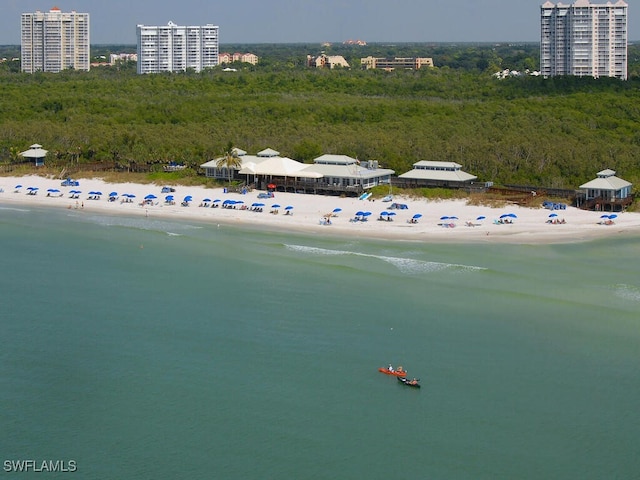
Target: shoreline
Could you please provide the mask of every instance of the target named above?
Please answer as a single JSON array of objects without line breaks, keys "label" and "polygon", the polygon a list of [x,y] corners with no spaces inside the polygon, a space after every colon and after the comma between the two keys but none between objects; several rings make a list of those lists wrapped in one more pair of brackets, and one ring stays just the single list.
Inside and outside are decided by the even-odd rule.
[{"label": "shoreline", "polygon": [[[212,189],[199,186],[177,186],[174,193],[175,205],[165,202],[166,193],[161,193],[162,185],[125,183],[121,184],[107,183],[100,179],[82,179],[78,187],[62,187],[60,179],[31,175],[22,177],[0,177],[0,206],[31,206],[80,210],[107,215],[124,215],[186,220],[207,224],[231,225],[282,232],[292,232],[342,238],[357,237],[381,240],[451,243],[559,244],[584,242],[603,238],[636,235],[640,235],[640,213],[630,212],[617,213],[611,224],[605,224],[601,216],[610,213],[585,211],[574,207],[553,211],[541,207],[533,208],[510,205],[500,208],[467,205],[465,200],[439,200],[417,199],[394,196],[393,202],[405,204],[408,209],[390,209],[391,203],[330,196],[275,192],[273,198],[258,198],[259,190],[244,194],[224,193],[224,187]],[[234,208],[212,207],[213,200],[220,200],[215,204],[220,205],[226,200],[238,201]],[[364,221],[353,221],[358,212],[369,212]],[[155,195],[150,204],[139,205],[147,195]],[[131,202],[122,202],[124,193],[135,195]],[[88,194],[93,191],[102,192],[98,199],[90,199]],[[180,205],[186,196],[193,197],[188,207]],[[77,198],[69,198],[72,190],[82,191]],[[108,201],[110,192],[117,192],[116,201]],[[37,188],[36,194],[28,194],[28,188]],[[206,207],[201,205],[207,197],[211,200]],[[396,215],[380,216],[381,212],[391,212]],[[554,219],[565,223],[551,223]],[[498,223],[502,220],[513,223]],[[325,224],[327,217],[331,223]],[[59,192],[46,192],[51,189]]]}]

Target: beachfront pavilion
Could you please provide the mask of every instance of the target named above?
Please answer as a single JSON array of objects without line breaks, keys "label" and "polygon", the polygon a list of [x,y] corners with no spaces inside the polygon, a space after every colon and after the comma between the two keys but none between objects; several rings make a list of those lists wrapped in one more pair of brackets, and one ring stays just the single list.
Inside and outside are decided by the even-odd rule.
[{"label": "beachfront pavilion", "polygon": [[[254,155],[249,155],[243,150],[235,148],[234,153],[240,161],[238,166],[233,168],[230,178],[244,181],[245,185],[252,186],[259,189],[266,190],[269,185],[273,185],[272,189],[278,189],[282,191],[313,191],[316,182],[321,178],[320,174],[304,171],[307,165],[289,158],[281,156],[279,152],[270,148],[265,149]],[[218,166],[219,157],[201,165],[207,177],[225,180],[229,179],[229,169],[224,166]]]},{"label": "beachfront pavilion", "polygon": [[377,161],[367,161],[361,162],[351,157],[345,155],[325,154],[314,159],[314,164],[306,167],[305,171],[319,173],[322,177],[315,185],[317,193],[346,193],[359,194],[366,190],[379,185],[391,186],[391,177],[395,172],[390,169],[380,168]]},{"label": "beachfront pavilion", "polygon": [[315,172],[307,171],[305,164],[286,157],[282,157],[278,155],[265,158],[261,158],[260,162],[245,162],[237,174],[246,176],[246,184],[253,185],[262,190],[270,189],[277,190],[286,191],[289,185],[292,191],[306,191],[306,189],[313,189],[317,182],[323,176]]},{"label": "beachfront pavilion", "polygon": [[35,166],[43,166],[48,151],[43,149],[41,145],[37,144],[32,144],[29,149],[25,151],[20,153],[19,155],[25,158],[31,159],[35,162]]},{"label": "beachfront pavilion", "polygon": [[462,166],[456,162],[438,161],[420,161],[413,164],[413,169],[398,176],[398,184],[403,187],[407,188],[428,187],[459,188],[469,186],[478,177],[462,171]]},{"label": "beachfront pavilion", "polygon": [[616,176],[616,172],[610,169],[606,169],[597,173],[597,178],[584,184],[579,187],[579,193],[576,199],[577,206],[583,209],[601,211],[621,211],[633,202],[632,187],[631,183]]}]

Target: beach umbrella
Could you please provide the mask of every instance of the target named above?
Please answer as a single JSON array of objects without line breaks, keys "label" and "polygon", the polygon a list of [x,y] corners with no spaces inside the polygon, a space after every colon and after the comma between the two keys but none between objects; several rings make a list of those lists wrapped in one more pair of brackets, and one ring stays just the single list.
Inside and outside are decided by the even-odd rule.
[{"label": "beach umbrella", "polygon": [[389,214],[389,212],[385,211],[384,211],[380,213],[380,216],[388,216]]},{"label": "beach umbrella", "polygon": [[510,213],[509,212],[508,217],[514,218],[518,218],[516,214],[512,213]]},{"label": "beach umbrella", "polygon": [[51,189],[47,189],[47,192],[53,193],[61,191],[58,189],[49,188]]},{"label": "beach umbrella", "polygon": [[245,202],[241,200],[235,200],[234,199],[233,204],[244,204]]},{"label": "beach umbrella", "polygon": [[271,208],[280,208],[282,207],[278,204],[273,204]]},{"label": "beach umbrella", "polygon": [[287,206],[286,208],[285,206],[285,210],[291,210],[295,207],[291,206]]},{"label": "beach umbrella", "polygon": [[19,189],[23,187],[21,186],[23,185],[19,184],[14,187],[15,189]]},{"label": "beach umbrella", "polygon": [[154,199],[158,198],[157,197],[157,196],[153,194],[149,194],[144,197],[145,200]]},{"label": "beach umbrella", "polygon": [[128,194],[128,196],[127,194],[128,198],[134,198],[137,196],[134,194]]},{"label": "beach umbrella", "polygon": [[202,201],[205,202],[211,202],[211,199],[210,198],[206,198]]},{"label": "beach umbrella", "polygon": [[[422,217],[422,214],[421,214],[417,213],[419,214],[414,214],[412,218],[414,219],[418,219]],[[454,217],[449,217],[452,218]]]},{"label": "beach umbrella", "polygon": [[363,216],[364,214],[364,212],[362,211],[357,211],[355,214],[355,216]]},{"label": "beach umbrella", "polygon": [[609,218],[609,215],[608,214],[604,214],[599,217],[601,218]]},{"label": "beach umbrella", "polygon": [[193,197],[190,195],[188,195],[184,197],[183,201],[185,202],[189,202],[193,200]]},{"label": "beach umbrella", "polygon": [[103,192],[98,191],[97,192],[96,190],[95,195],[100,196],[104,195],[101,193]]},{"label": "beach umbrella", "polygon": [[617,214],[612,214],[608,216],[609,219],[613,219],[617,218]]},{"label": "beach umbrella", "polygon": [[334,208],[332,212],[333,213],[338,213],[342,211],[342,209],[340,208]]},{"label": "beach umbrella", "polygon": [[551,218],[559,216],[555,213],[551,213],[549,216]]},{"label": "beach umbrella", "polygon": [[447,216],[444,216],[440,217],[440,220],[447,220],[451,217]]},{"label": "beach umbrella", "polygon": [[170,202],[174,200],[174,196],[172,195],[168,195],[165,197],[165,201]]},{"label": "beach umbrella", "polygon": [[390,216],[395,216],[396,214],[396,212],[388,212],[387,215]]},{"label": "beach umbrella", "polygon": [[211,203],[218,203],[222,201],[220,199],[216,199]]},{"label": "beach umbrella", "polygon": [[371,215],[371,212],[367,211],[365,212],[364,213],[363,211],[362,216],[366,217]]},{"label": "beach umbrella", "polygon": [[115,192],[112,192],[108,195],[111,197],[116,197],[118,196],[117,192],[113,191]]},{"label": "beach umbrella", "polygon": [[486,219],[486,216],[479,216],[475,219],[477,220],[480,221],[478,220],[482,220]]}]

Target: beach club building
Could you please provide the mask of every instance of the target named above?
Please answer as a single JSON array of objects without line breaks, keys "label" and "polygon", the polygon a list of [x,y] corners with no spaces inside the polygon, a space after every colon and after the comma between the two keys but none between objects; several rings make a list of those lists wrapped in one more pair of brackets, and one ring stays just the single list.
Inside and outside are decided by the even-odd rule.
[{"label": "beach club building", "polygon": [[456,162],[438,161],[420,161],[413,164],[413,169],[398,176],[398,185],[407,188],[430,187],[457,188],[468,186],[474,181],[477,180],[477,176],[462,171],[462,166]]},{"label": "beach club building", "polygon": [[606,169],[597,173],[597,178],[586,183],[580,186],[576,201],[578,207],[589,210],[604,211],[622,211],[633,202],[632,187],[631,183],[616,176],[616,172],[610,169]]},{"label": "beach club building", "polygon": [[234,149],[240,164],[232,170],[230,177],[227,167],[218,165],[219,158],[212,160],[201,165],[207,177],[224,180],[229,178],[245,181],[246,184],[256,188],[303,193],[331,193],[340,194],[345,193],[355,195],[378,185],[390,185],[394,170],[380,168],[376,161],[360,162],[356,159],[343,155],[325,154],[315,159],[313,164],[306,164],[281,156],[279,152],[269,148],[259,152],[255,155],[248,155],[243,150]]},{"label": "beach club building", "polygon": [[234,152],[239,161],[237,167],[232,167],[232,172],[225,166],[217,166],[220,158],[212,160],[201,165],[207,177],[219,179],[230,179],[240,180],[259,189],[267,189],[269,185],[273,185],[272,189],[279,188],[283,190],[290,185],[293,190],[297,185],[301,188],[314,185],[321,175],[317,173],[304,171],[308,165],[280,155],[278,151],[268,148],[259,152],[255,155],[248,155],[246,151],[236,148]]},{"label": "beach club building", "polygon": [[324,154],[314,160],[314,164],[307,167],[307,171],[319,173],[322,177],[317,186],[318,190],[329,192],[349,192],[357,194],[376,186],[391,184],[391,177],[395,172],[390,169],[380,168],[377,161],[371,160],[362,162],[346,155]]}]

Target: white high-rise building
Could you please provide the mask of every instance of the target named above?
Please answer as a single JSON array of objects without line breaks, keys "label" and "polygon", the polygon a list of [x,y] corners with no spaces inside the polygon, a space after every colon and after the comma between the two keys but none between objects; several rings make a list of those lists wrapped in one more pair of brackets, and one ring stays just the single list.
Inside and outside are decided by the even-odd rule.
[{"label": "white high-rise building", "polygon": [[205,68],[217,66],[219,62],[219,39],[218,35],[219,27],[210,24],[203,26],[179,26],[170,21],[167,26],[153,26],[137,25],[137,73],[141,74],[165,72],[177,72],[192,69],[198,72]]},{"label": "white high-rise building", "polygon": [[40,71],[57,73],[65,69],[71,69],[88,71],[90,67],[90,30],[88,13],[62,12],[59,8],[55,7],[48,12],[23,13],[21,17],[21,71],[29,73]]},{"label": "white high-rise building", "polygon": [[592,4],[587,0],[577,0],[572,4],[555,4],[548,1],[541,6],[541,25],[540,66],[541,74],[546,77],[561,75],[590,76],[595,78],[602,77],[612,77],[627,80],[627,12],[628,4],[622,0],[610,1],[605,4]]}]

